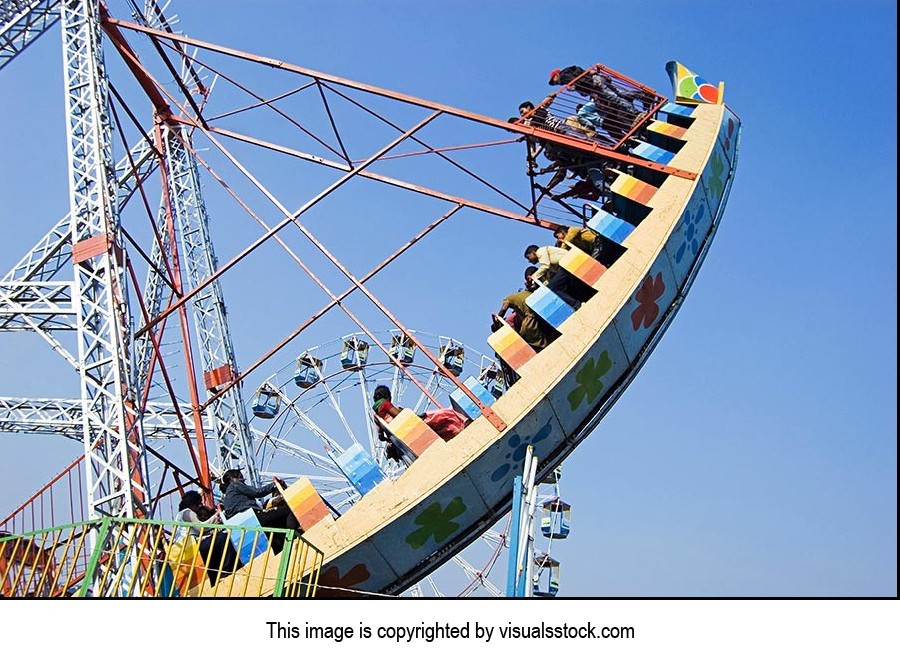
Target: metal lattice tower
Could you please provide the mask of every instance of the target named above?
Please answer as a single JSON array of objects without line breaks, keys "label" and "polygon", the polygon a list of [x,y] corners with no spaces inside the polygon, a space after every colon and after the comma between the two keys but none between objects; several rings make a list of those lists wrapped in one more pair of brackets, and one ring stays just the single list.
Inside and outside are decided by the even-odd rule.
[{"label": "metal lattice tower", "polygon": [[[165,130],[164,140],[166,160],[169,168],[170,198],[180,230],[188,286],[196,288],[216,271],[217,263],[209,231],[209,221],[201,193],[196,161],[186,145],[190,144],[189,132],[183,128]],[[236,360],[227,322],[225,305],[219,280],[215,279],[190,301],[198,337],[201,364],[207,389],[214,391],[220,384],[231,381],[237,372]],[[245,468],[248,481],[258,482],[258,473],[251,456],[249,425],[239,386],[227,388],[223,395],[215,397],[210,406],[217,453],[212,467],[220,471],[230,468]]]},{"label": "metal lattice tower", "polygon": [[36,39],[59,20],[60,16],[59,0],[4,0],[0,6],[0,70]]},{"label": "metal lattice tower", "polygon": [[146,487],[146,469],[140,411],[135,408],[137,386],[131,350],[133,340],[125,274],[126,263],[119,222],[112,151],[112,125],[99,22],[99,1],[67,0],[61,6],[69,156],[70,220],[74,275],[73,287],[78,337],[78,366],[81,383],[83,438],[87,461],[88,504],[90,516],[146,514],[149,497]]},{"label": "metal lattice tower", "polygon": [[[215,473],[234,466],[244,468],[249,480],[259,480],[251,449],[249,425],[239,385],[215,396],[217,386],[231,381],[238,373],[220,284],[216,281],[190,300],[198,352],[206,387],[213,399],[202,404],[197,395],[189,406],[146,401],[156,361],[152,331],[134,339],[134,324],[142,321],[142,312],[129,298],[126,278],[128,261],[118,213],[147,177],[162,164],[164,192],[156,224],[160,241],[154,242],[141,306],[152,318],[170,303],[172,263],[179,267],[179,291],[199,286],[217,268],[189,132],[166,124],[163,112],[155,118],[163,138],[155,145],[141,139],[114,167],[112,152],[113,123],[101,41],[101,3],[97,0],[38,1],[4,0],[0,5],[0,69],[62,19],[70,168],[70,211],[0,281],[0,331],[34,331],[77,371],[82,384],[80,400],[0,398],[0,430],[79,437],[85,444],[89,516],[152,515],[148,478],[149,470],[145,442],[183,436],[186,430],[200,444],[206,436],[215,446],[211,467]],[[168,25],[153,1],[147,3],[145,22]],[[77,334],[78,351],[67,349],[55,334],[63,330]],[[209,485],[209,468],[204,457],[200,463],[199,483]],[[186,367],[191,370],[190,339],[185,339]],[[72,279],[60,279],[71,265]]]}]

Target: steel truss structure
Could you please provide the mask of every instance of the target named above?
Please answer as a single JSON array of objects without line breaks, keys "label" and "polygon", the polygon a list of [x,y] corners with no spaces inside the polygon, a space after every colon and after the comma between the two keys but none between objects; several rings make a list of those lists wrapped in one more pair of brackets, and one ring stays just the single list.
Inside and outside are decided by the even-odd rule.
[{"label": "steel truss structure", "polygon": [[[100,2],[9,2],[2,3],[1,68],[63,17],[71,160],[72,208],[0,281],[0,330],[36,332],[81,375],[83,397],[80,401],[0,398],[0,427],[8,431],[73,436],[77,427],[93,468],[87,510],[91,516],[148,514],[144,441],[192,435],[203,453],[204,434],[216,438],[212,472],[242,466],[254,482],[259,477],[250,453],[250,431],[239,387],[228,390],[202,417],[195,408],[146,402],[134,408],[137,397],[145,394],[158,361],[151,333],[134,341],[133,315],[127,297],[125,249],[117,213],[159,166],[161,150],[165,162],[167,193],[159,213],[159,240],[153,244],[144,304],[150,317],[164,307],[173,290],[165,275],[181,275],[168,264],[178,259],[169,220],[177,222],[187,286],[191,289],[217,268],[198,177],[187,128],[162,126],[162,144],[141,140],[112,169],[110,164],[112,124],[100,37]],[[216,282],[191,302],[204,372],[214,377],[237,372],[220,285]],[[78,355],[58,338],[62,330],[78,334]],[[210,468],[204,457],[199,466],[198,482],[208,488]],[[166,24],[152,1],[146,8],[147,19]],[[75,270],[71,279],[58,279],[68,266]]]},{"label": "steel truss structure", "polygon": [[[160,499],[193,484],[210,496],[216,475],[238,466],[252,482],[263,480],[256,454],[261,444],[252,434],[243,382],[333,308],[342,311],[360,337],[421,391],[422,400],[441,405],[435,394],[346,302],[352,293],[419,351],[435,374],[463,393],[498,431],[507,425],[436,352],[428,348],[377,295],[372,279],[450,218],[467,211],[546,230],[571,223],[572,206],[545,199],[541,208],[532,188],[530,201],[521,201],[457,160],[449,152],[538,140],[578,151],[609,164],[644,168],[660,174],[693,179],[695,174],[633,156],[612,146],[523,122],[511,123],[188,37],[174,32],[153,0],[127,21],[111,16],[102,0],[0,0],[0,69],[59,22],[62,35],[67,123],[69,211],[0,281],[0,330],[38,334],[75,372],[81,387],[78,398],[0,398],[0,431],[66,436],[83,442],[84,458],[68,467],[85,470],[86,517],[153,518]],[[264,244],[275,245],[305,274],[325,301],[295,328],[241,370],[235,354],[221,280],[237,265],[254,257]],[[356,273],[305,224],[317,205],[350,181],[378,184],[441,204],[437,216],[378,263]],[[294,208],[254,176],[225,143],[315,165],[337,177]],[[214,248],[200,173],[211,175],[263,231],[222,264]],[[426,153],[492,197],[484,201],[401,179],[373,165]],[[274,111],[320,148],[318,153],[256,137],[217,119],[258,107]],[[199,58],[196,51],[302,78],[301,85],[269,97],[253,92]],[[390,133],[363,157],[351,157],[331,103],[337,100],[361,112]],[[111,44],[154,111],[149,127],[136,118],[111,82],[104,52]],[[502,140],[435,149],[426,135],[438,120],[450,120],[505,134]],[[214,118],[204,111],[209,92],[199,71],[205,68],[252,97],[251,105]],[[269,220],[224,181],[194,145],[199,136],[219,151],[220,159],[240,173],[247,187],[275,211]],[[318,94],[324,113],[324,139],[278,108],[277,102],[306,90]],[[171,93],[133,51],[125,35],[138,35],[153,45],[177,90]],[[405,126],[349,96],[352,91],[415,110]],[[143,236],[121,221],[126,206],[143,206],[148,216]],[[664,100],[653,91],[622,78],[647,97],[647,115]],[[318,274],[313,258],[333,269],[338,286]],[[307,251],[302,252],[284,236],[286,226],[295,228]],[[180,444],[178,459],[162,454],[156,443]],[[266,438],[303,457],[309,453],[284,439]],[[150,185],[159,186],[159,205],[147,198]],[[177,384],[173,362],[184,369],[183,381]],[[415,151],[397,155],[398,146],[411,144]],[[482,572],[461,562],[475,580]],[[114,143],[126,153],[116,163]]]}]

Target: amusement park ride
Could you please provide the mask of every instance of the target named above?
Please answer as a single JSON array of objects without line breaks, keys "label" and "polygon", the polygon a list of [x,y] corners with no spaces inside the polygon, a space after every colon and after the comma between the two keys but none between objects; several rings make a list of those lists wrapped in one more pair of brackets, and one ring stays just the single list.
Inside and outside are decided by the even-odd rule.
[{"label": "amusement park ride", "polygon": [[[62,31],[68,150],[68,212],[0,280],[0,330],[35,333],[76,373],[81,391],[69,399],[0,397],[0,431],[54,435],[80,443],[84,452],[70,465],[51,465],[51,478],[0,520],[0,589],[4,596],[131,596],[352,596],[504,594],[486,578],[505,547],[511,550],[506,594],[553,596],[559,588],[557,559],[534,548],[532,519],[539,517],[541,537],[551,540],[568,536],[570,508],[560,497],[560,464],[601,420],[640,369],[679,309],[717,230],[736,168],[741,121],[723,102],[724,86],[709,84],[675,61],[666,66],[675,88],[673,100],[600,64],[581,71],[516,121],[490,117],[196,39],[178,32],[153,0],[123,2],[125,19],[98,0],[3,0],[0,4],[0,70],[42,35]],[[465,314],[486,318],[495,306],[456,286],[452,272],[478,267],[488,279],[491,241],[507,235],[524,244],[553,245],[553,228],[586,226],[601,236],[598,259],[571,244],[559,266],[596,293],[572,307],[543,284],[525,302],[557,337],[540,352],[524,341],[512,319],[500,319],[488,337],[433,334],[417,328]],[[213,507],[223,471],[236,468],[259,486],[277,476],[291,483],[281,492],[303,531],[261,529],[252,517],[198,525],[171,522],[182,493],[194,489]],[[553,163],[592,183],[582,197],[548,189],[532,168],[522,177],[523,156],[540,146]],[[450,406],[469,419],[453,438],[440,438],[419,415]],[[373,391],[386,384],[403,412],[381,428],[372,411]],[[276,291],[287,322],[247,331]],[[448,591],[434,576],[444,565],[462,568],[464,586]],[[389,211],[402,195],[425,221]],[[240,560],[228,566],[216,544],[233,547]],[[269,545],[276,533],[286,536],[278,554]],[[478,559],[466,558],[481,543],[487,548]],[[421,251],[439,239],[448,249]]]}]

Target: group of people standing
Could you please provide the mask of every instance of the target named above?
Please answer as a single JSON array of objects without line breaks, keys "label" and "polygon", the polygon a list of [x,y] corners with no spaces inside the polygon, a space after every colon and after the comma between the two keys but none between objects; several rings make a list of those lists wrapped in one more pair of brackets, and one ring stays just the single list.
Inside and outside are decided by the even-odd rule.
[{"label": "group of people standing", "polygon": [[[574,113],[564,118],[553,115],[549,110],[551,103],[545,101],[537,107],[530,101],[523,101],[518,107],[519,117],[509,119],[557,133],[569,134],[607,142],[607,147],[617,144],[627,135],[646,108],[647,100],[642,92],[616,84],[610,75],[600,70],[586,70],[574,65],[561,69],[555,69],[550,73],[549,84],[555,86],[565,86],[585,98],[585,102],[576,105]],[[536,186],[545,194],[556,200],[574,197],[595,201],[601,197],[608,186],[612,174],[606,171],[608,161],[589,154],[544,140],[528,139],[528,175],[554,174],[544,186]],[[553,189],[568,177],[576,177],[580,180],[563,193],[552,193]],[[538,167],[537,158],[541,153],[550,162],[546,167]]]}]

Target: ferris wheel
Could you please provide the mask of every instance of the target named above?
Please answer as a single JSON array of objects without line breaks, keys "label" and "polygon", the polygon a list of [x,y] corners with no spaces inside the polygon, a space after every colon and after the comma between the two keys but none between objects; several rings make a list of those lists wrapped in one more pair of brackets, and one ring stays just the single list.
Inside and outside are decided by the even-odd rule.
[{"label": "ferris wheel", "polygon": [[[434,364],[421,364],[416,348],[405,333],[375,332],[375,336],[406,369],[384,357],[370,356],[369,337],[356,333],[302,351],[296,358],[265,379],[250,399],[251,425],[257,467],[264,477],[308,478],[336,516],[342,515],[383,479],[396,480],[409,465],[387,455],[388,443],[380,439],[372,407],[372,395],[378,386],[387,386],[396,405],[422,415],[430,402],[428,395],[449,400],[457,388]],[[443,596],[503,596],[504,590],[499,574],[508,564],[510,521],[509,515],[481,535],[471,546],[452,557],[446,569],[409,588],[408,595]],[[502,396],[507,386],[498,358],[486,355],[447,336],[410,331],[412,335],[458,377],[472,377],[494,396]],[[546,482],[535,485],[536,503],[541,506],[541,533],[538,553],[548,556],[554,539],[567,538],[571,506],[560,499],[559,469]],[[544,558],[548,569],[544,579],[549,585],[552,557]],[[425,392],[412,385],[411,375],[425,385]],[[554,594],[558,589],[559,577],[553,576]],[[552,567],[559,573],[558,560]]]},{"label": "ferris wheel", "polygon": [[[558,466],[599,422],[640,368],[677,312],[716,231],[736,166],[740,119],[722,103],[722,91],[674,62],[675,101],[600,64],[582,71],[518,121],[501,120],[186,36],[169,23],[155,2],[125,2],[121,19],[98,0],[4,0],[0,36],[0,70],[14,61],[31,42],[59,26],[62,33],[69,164],[68,211],[0,280],[0,330],[38,335],[75,373],[81,388],[69,398],[0,398],[0,431],[60,435],[80,441],[84,453],[69,464],[48,464],[47,483],[26,494],[1,525],[16,535],[83,519],[166,517],[184,489],[199,489],[212,499],[219,475],[238,467],[256,484],[273,475],[297,477],[304,491],[303,538],[323,554],[321,592],[399,594],[431,580],[436,569],[453,560],[470,576],[457,595],[485,584],[508,535],[501,521],[511,506],[514,475],[522,470],[526,446],[537,456],[536,483],[557,484]],[[539,284],[526,303],[547,329],[548,346],[528,343],[514,319],[489,319],[506,293],[524,284],[498,266],[498,245],[521,254],[520,245],[552,243],[551,229],[590,227],[605,250],[597,259],[571,242],[559,267],[591,292],[573,305],[553,285]],[[579,157],[548,183],[532,168],[522,177],[522,159],[532,162],[537,146]],[[455,437],[439,437],[419,416],[436,408],[453,408],[466,418],[466,428]],[[405,413],[382,425],[371,413],[373,386],[387,385]],[[553,193],[569,167],[591,185]],[[547,510],[551,527],[569,510],[555,493]],[[601,124],[578,118],[587,100],[606,117]],[[481,537],[488,549],[477,564],[463,558]],[[605,105],[600,89],[613,90],[628,103]],[[559,564],[545,554],[537,562],[551,572]],[[472,285],[504,278],[503,289]],[[404,455],[401,461],[387,457],[390,445]]]}]

